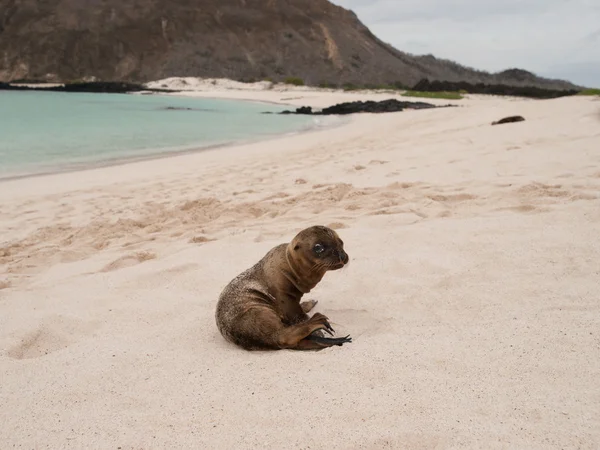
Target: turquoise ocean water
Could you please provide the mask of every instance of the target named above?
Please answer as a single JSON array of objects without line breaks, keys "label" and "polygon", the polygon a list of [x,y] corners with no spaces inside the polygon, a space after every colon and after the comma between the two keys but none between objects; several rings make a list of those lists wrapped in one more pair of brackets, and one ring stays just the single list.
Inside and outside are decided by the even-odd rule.
[{"label": "turquoise ocean water", "polygon": [[144,158],[172,152],[177,152],[300,131],[314,126],[314,119],[308,116],[260,114],[265,111],[278,112],[284,110],[284,106],[236,101],[149,95],[100,94],[0,91],[0,179],[27,174],[66,170],[130,159]]}]

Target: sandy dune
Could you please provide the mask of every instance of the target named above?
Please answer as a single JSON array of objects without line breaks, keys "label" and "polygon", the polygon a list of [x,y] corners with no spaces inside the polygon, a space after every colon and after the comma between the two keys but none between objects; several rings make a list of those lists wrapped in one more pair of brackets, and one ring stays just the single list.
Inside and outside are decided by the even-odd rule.
[{"label": "sandy dune", "polygon": [[[587,98],[534,101],[475,96],[458,102],[460,108],[356,116],[340,127],[270,141],[100,169],[0,183],[0,448],[147,449],[161,448],[444,449],[600,449],[600,102]],[[344,239],[352,263],[343,271],[332,273],[307,297],[320,300],[316,310],[328,315],[339,335],[352,334],[353,344],[318,352],[246,352],[228,345],[215,330],[214,307],[222,287],[276,244],[287,241],[303,227],[315,224],[332,225]],[[367,98],[367,94],[231,90],[189,93],[324,107],[344,99]],[[524,115],[526,122],[491,127],[491,121],[513,114]]]}]

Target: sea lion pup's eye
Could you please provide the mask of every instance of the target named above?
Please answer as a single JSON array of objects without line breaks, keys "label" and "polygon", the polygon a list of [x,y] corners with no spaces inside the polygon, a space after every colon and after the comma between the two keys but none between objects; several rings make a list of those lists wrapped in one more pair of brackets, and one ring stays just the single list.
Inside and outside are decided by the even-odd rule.
[{"label": "sea lion pup's eye", "polygon": [[316,244],[313,248],[313,249],[316,254],[320,254],[324,252],[325,248],[322,244]]}]

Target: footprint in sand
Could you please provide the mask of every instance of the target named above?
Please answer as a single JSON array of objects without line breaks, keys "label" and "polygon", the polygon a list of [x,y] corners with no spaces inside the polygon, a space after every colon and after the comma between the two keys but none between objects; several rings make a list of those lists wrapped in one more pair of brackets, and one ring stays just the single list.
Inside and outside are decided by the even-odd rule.
[{"label": "footprint in sand", "polygon": [[144,289],[163,289],[165,285],[178,282],[177,278],[198,270],[201,265],[196,263],[186,263],[170,267],[168,269],[153,271],[131,278],[122,285],[126,288],[139,289],[139,285],[144,286]]},{"label": "footprint in sand", "polygon": [[338,222],[334,222],[329,224],[326,226],[334,230],[340,229],[344,229],[348,227],[344,223]]},{"label": "footprint in sand", "polygon": [[86,259],[89,255],[88,252],[82,251],[76,251],[64,250],[60,255],[60,259],[59,257],[60,262],[65,263],[69,263],[79,261]]},{"label": "footprint in sand", "polygon": [[354,203],[352,204],[346,205],[344,209],[347,211],[356,211],[362,209],[362,206],[358,204]]},{"label": "footprint in sand", "polygon": [[522,186],[515,191],[519,196],[523,196],[529,198],[542,197],[551,198],[561,198],[573,195],[570,191],[564,189],[561,184],[552,185],[542,183],[534,182]]},{"label": "footprint in sand", "polygon": [[61,350],[78,341],[81,337],[89,335],[97,328],[97,325],[86,323],[70,318],[56,316],[51,318],[45,319],[41,325],[23,336],[18,344],[8,349],[7,355],[11,358],[20,360],[25,359],[31,359],[41,357],[56,351]]},{"label": "footprint in sand", "polygon": [[527,204],[526,204],[518,206],[508,207],[497,208],[496,211],[510,211],[514,212],[523,213],[542,212],[543,211],[533,205]]},{"label": "footprint in sand", "polygon": [[433,195],[427,196],[432,200],[440,202],[457,202],[471,200],[475,199],[478,197],[470,194],[457,194],[443,195],[439,194],[437,195]]},{"label": "footprint in sand", "polygon": [[273,200],[282,199],[290,197],[290,194],[288,194],[284,192],[278,192],[263,199],[263,201],[268,201]]},{"label": "footprint in sand", "polygon": [[[391,190],[399,190],[408,189],[416,186],[417,184],[418,183],[404,182],[395,182],[386,186],[386,189]],[[429,187],[430,186],[426,186],[422,188],[424,189],[428,189]]]},{"label": "footprint in sand", "polygon": [[256,191],[251,189],[248,189],[248,190],[232,192],[234,193],[231,195],[237,196],[247,194],[251,194],[256,193]]},{"label": "footprint in sand", "polygon": [[189,241],[191,243],[197,244],[201,244],[213,241],[216,239],[207,238],[206,236],[194,236],[196,237],[192,237]]},{"label": "footprint in sand", "polygon": [[354,339],[358,338],[363,335],[375,335],[386,332],[393,328],[396,322],[393,318],[383,318],[377,317],[371,312],[365,309],[354,309],[346,308],[340,309],[328,308],[328,315],[331,323],[335,329],[337,335],[341,336],[347,334],[351,334]]},{"label": "footprint in sand", "polygon": [[100,272],[108,272],[117,270],[136,265],[149,260],[155,259],[157,255],[151,252],[138,252],[133,254],[124,256],[112,262],[104,267]]},{"label": "footprint in sand", "polygon": [[596,200],[600,199],[600,195],[596,194],[583,193],[579,193],[574,195],[570,197],[570,201],[585,200]]}]

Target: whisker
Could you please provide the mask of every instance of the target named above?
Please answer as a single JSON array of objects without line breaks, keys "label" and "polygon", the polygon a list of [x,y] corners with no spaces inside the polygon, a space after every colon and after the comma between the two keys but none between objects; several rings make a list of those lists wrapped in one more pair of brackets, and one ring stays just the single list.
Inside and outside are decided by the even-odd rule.
[{"label": "whisker", "polygon": [[319,263],[315,265],[315,267],[313,271],[319,271],[323,269],[324,267],[325,269],[325,264],[323,262],[319,262]]},{"label": "whisker", "polygon": [[310,269],[311,272],[315,270],[321,263],[320,261],[316,261],[318,262],[314,263]]},{"label": "whisker", "polygon": [[311,274],[312,273],[323,270],[328,270],[336,266],[337,266],[338,262],[334,261],[333,262],[323,261],[318,261],[312,265],[309,270]]}]

